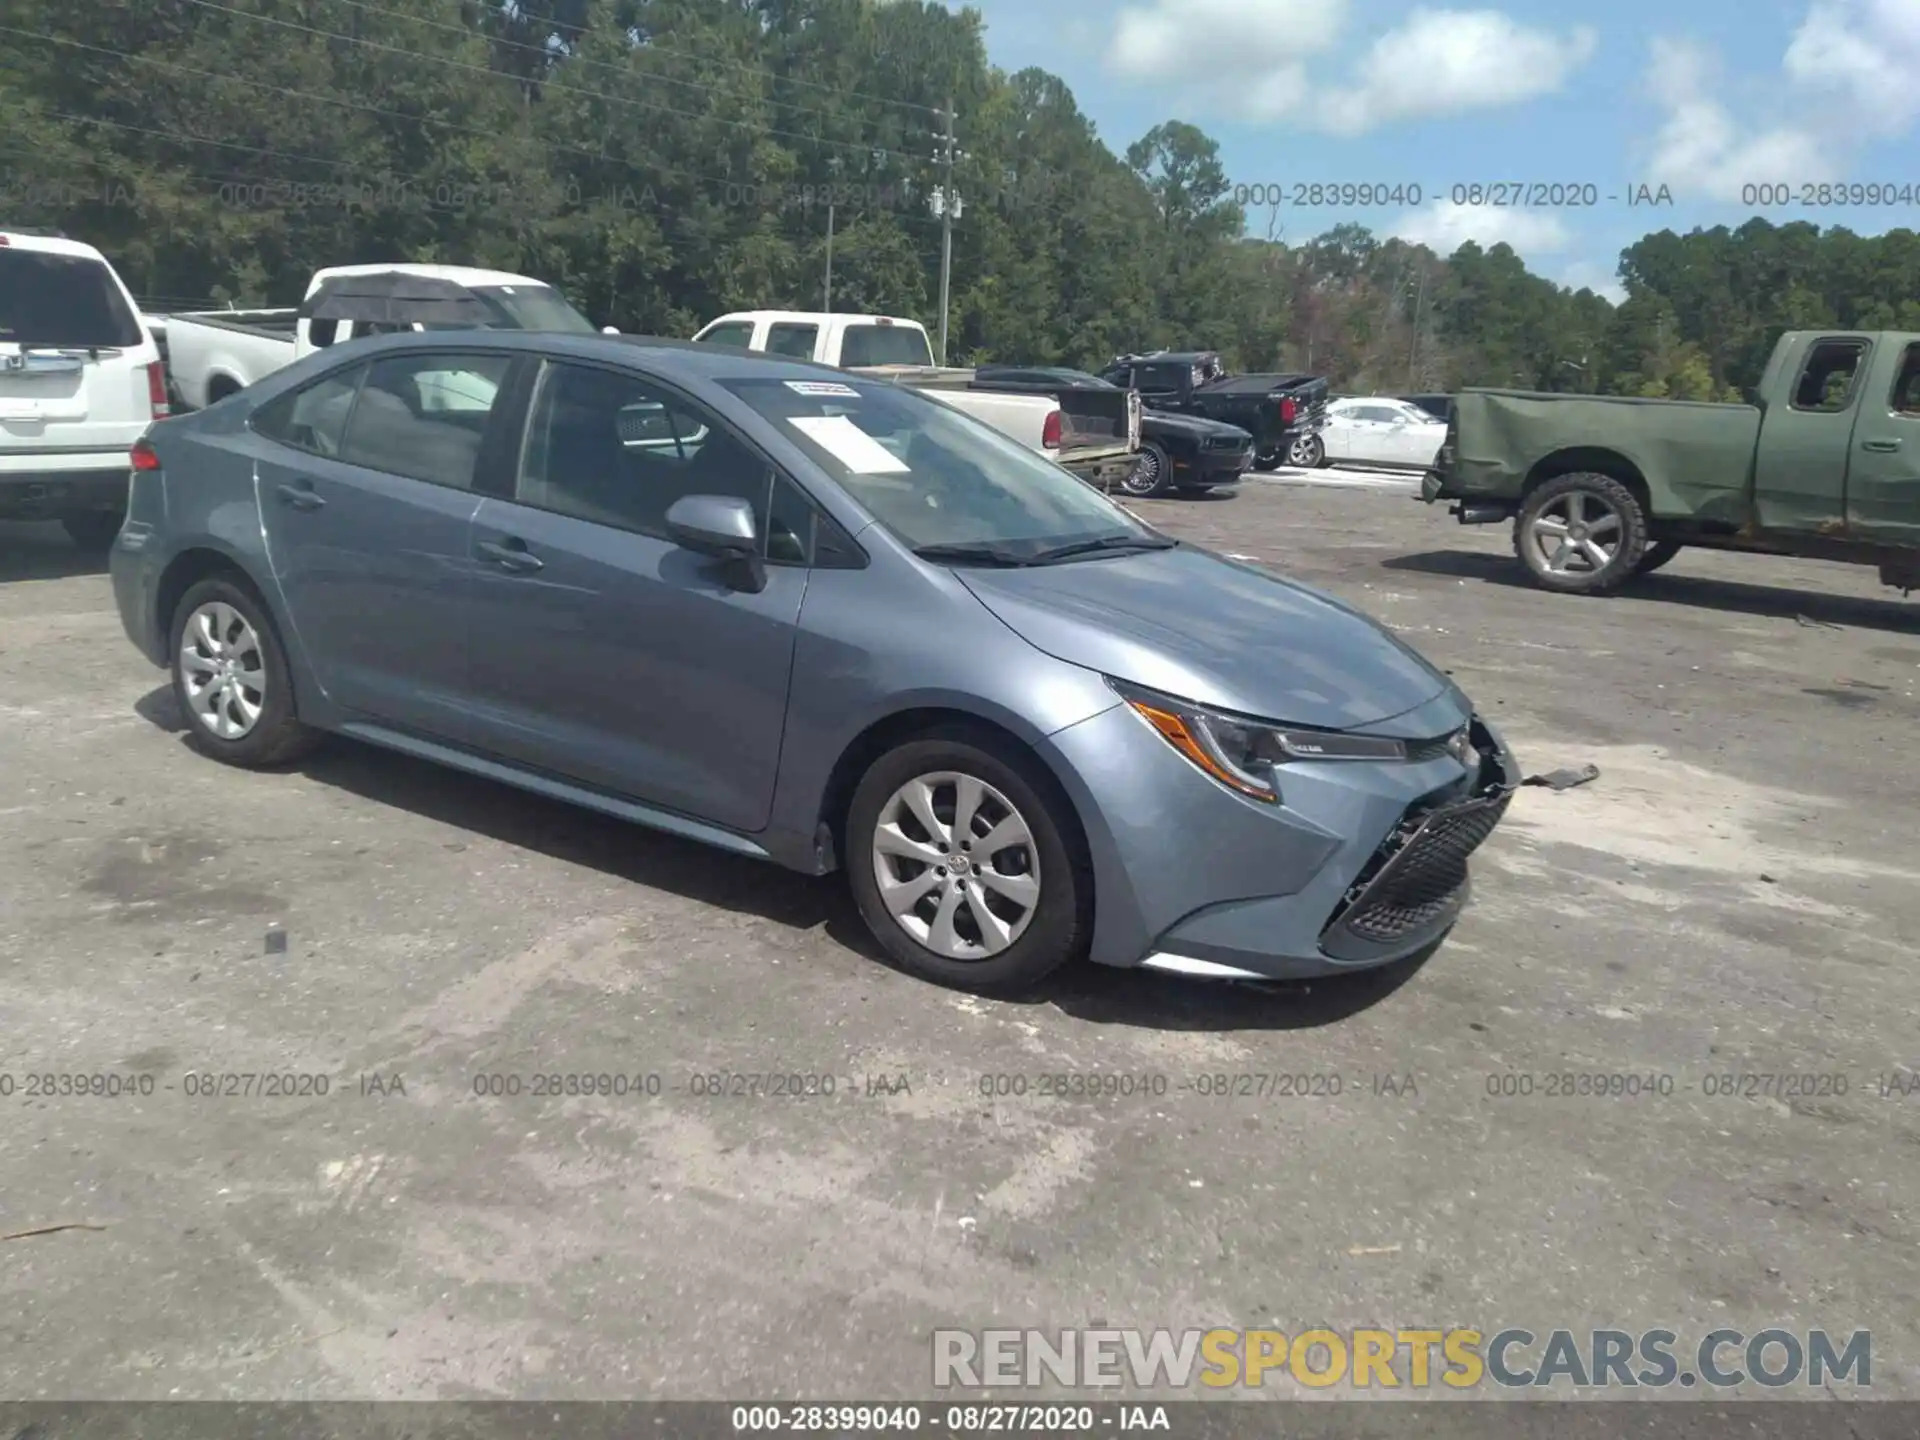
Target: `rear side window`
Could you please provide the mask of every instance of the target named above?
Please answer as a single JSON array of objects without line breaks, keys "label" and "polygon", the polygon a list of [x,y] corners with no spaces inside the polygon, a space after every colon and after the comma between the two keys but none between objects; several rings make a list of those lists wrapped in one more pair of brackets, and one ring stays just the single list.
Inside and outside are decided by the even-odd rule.
[{"label": "rear side window", "polygon": [[1135,370],[1135,382],[1138,388],[1147,393],[1175,393],[1179,391],[1185,367],[1157,365],[1140,367]]},{"label": "rear side window", "polygon": [[1794,392],[1791,404],[1797,410],[1832,413],[1845,410],[1850,405],[1868,348],[1866,342],[1853,340],[1818,341],[1811,349]]},{"label": "rear side window", "polygon": [[269,439],[325,457],[337,457],[341,453],[349,412],[367,368],[364,364],[331,374],[312,384],[272,400],[256,411],[249,422],[253,431]]},{"label": "rear side window", "polygon": [[909,326],[866,324],[849,326],[843,331],[840,365],[849,368],[890,365],[930,366],[934,361],[924,333]]},{"label": "rear side window", "polygon": [[711,327],[698,337],[697,343],[746,349],[751,348],[753,325],[749,322],[728,322]]},{"label": "rear side window", "polygon": [[491,413],[512,361],[506,356],[410,353],[373,362],[352,410],[340,458],[357,465],[457,489],[470,489]]},{"label": "rear side window", "polygon": [[0,342],[30,346],[127,349],[141,345],[146,337],[139,320],[106,265],[88,257],[0,247]]},{"label": "rear side window", "polygon": [[787,323],[771,325],[766,349],[768,354],[790,358],[811,359],[815,351],[818,334],[818,326]]}]

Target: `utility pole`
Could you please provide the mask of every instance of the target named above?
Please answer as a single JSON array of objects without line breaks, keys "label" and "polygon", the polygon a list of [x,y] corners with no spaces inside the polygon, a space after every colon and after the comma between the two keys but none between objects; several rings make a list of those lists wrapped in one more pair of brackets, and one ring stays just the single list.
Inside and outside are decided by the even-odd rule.
[{"label": "utility pole", "polygon": [[825,275],[823,289],[823,312],[831,314],[832,267],[834,231],[834,206],[831,198],[828,203],[825,261]]},{"label": "utility pole", "polygon": [[1419,264],[1418,279],[1411,329],[1412,333],[1409,356],[1407,389],[1411,392],[1417,388],[1416,367],[1426,274],[1424,264]]},{"label": "utility pole", "polygon": [[956,160],[965,157],[957,148],[954,132],[955,113],[954,102],[950,97],[948,107],[941,113],[943,125],[939,154],[935,157],[942,167],[942,183],[930,198],[931,210],[942,220],[942,253],[940,281],[938,360],[942,367],[947,363],[951,259],[952,255],[952,224],[963,214],[963,201],[953,187],[953,167]]}]

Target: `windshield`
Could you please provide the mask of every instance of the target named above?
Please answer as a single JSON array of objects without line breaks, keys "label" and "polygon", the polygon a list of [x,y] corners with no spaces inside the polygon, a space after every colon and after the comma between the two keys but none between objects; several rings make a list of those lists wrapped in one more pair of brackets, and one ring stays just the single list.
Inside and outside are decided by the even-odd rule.
[{"label": "windshield", "polygon": [[471,291],[497,321],[491,328],[585,334],[598,333],[595,327],[556,290],[543,284],[516,286],[474,287]]},{"label": "windshield", "polygon": [[1059,466],[940,402],[887,382],[757,379],[720,383],[795,442],[883,526],[912,548],[985,545],[1028,554],[1089,540],[1120,539],[1165,543],[1124,510]]},{"label": "windshield", "polygon": [[105,264],[89,257],[0,247],[0,343],[28,346],[128,349],[141,345],[145,338],[143,327]]},{"label": "windshield", "polygon": [[850,368],[891,365],[932,367],[934,361],[929,342],[924,331],[914,326],[900,325],[854,324],[846,327],[842,337],[840,365]]}]

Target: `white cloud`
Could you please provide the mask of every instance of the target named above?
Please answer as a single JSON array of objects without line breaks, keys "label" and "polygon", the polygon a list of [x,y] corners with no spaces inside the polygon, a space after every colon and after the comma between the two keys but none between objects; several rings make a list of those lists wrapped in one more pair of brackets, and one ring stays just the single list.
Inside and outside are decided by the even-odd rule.
[{"label": "white cloud", "polygon": [[1391,122],[1516,104],[1558,91],[1570,75],[1592,57],[1598,41],[1592,27],[1578,27],[1564,37],[1522,25],[1498,10],[1452,11],[1415,11],[1404,23],[1378,38],[1357,67],[1352,81],[1322,97],[1322,123],[1335,133],[1358,134]]},{"label": "white cloud", "polygon": [[1652,43],[1647,89],[1665,116],[1651,143],[1645,180],[1670,186],[1677,198],[1704,198],[1740,204],[1744,186],[1767,183],[1797,186],[1844,179],[1848,161],[1864,140],[1898,138],[1920,117],[1920,0],[1815,0],[1783,55],[1780,74],[1763,81],[1746,106],[1731,105],[1725,97],[1734,92],[1711,53],[1688,42],[1657,36]]},{"label": "white cloud", "polygon": [[1525,26],[1498,10],[1417,10],[1373,42],[1344,79],[1328,79],[1328,57],[1345,35],[1349,0],[1149,0],[1122,10],[1107,57],[1109,68],[1125,77],[1166,85],[1186,104],[1251,120],[1287,120],[1343,137],[1361,134],[1395,122],[1509,105],[1553,92],[1593,54],[1597,40],[1588,26],[1561,35]]},{"label": "white cloud", "polygon": [[1464,205],[1438,200],[1426,207],[1403,216],[1390,234],[1411,244],[1424,244],[1441,256],[1450,255],[1470,239],[1485,248],[1504,242],[1523,257],[1565,250],[1573,239],[1564,221],[1555,212],[1510,206]]},{"label": "white cloud", "polygon": [[1590,262],[1581,261],[1570,264],[1561,271],[1557,283],[1569,290],[1576,291],[1587,289],[1616,305],[1624,303],[1627,292],[1619,282],[1614,269]]}]

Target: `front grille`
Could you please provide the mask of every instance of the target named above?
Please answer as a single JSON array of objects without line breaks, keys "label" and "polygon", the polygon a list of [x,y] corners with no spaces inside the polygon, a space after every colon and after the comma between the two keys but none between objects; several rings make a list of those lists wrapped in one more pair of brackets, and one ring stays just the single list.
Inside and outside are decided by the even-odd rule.
[{"label": "front grille", "polygon": [[[1498,761],[1482,747],[1483,777],[1492,770],[1495,787],[1489,792],[1483,783],[1479,797],[1434,805],[1431,798],[1410,808],[1350,886],[1322,934],[1322,948],[1336,959],[1358,960],[1417,935],[1440,922],[1459,904],[1468,881],[1467,860],[1496,828],[1510,802],[1512,790],[1500,782]],[[1488,746],[1477,724],[1471,738],[1478,747]],[[1444,739],[1430,743],[1444,748]]]},{"label": "front grille", "polygon": [[1211,436],[1205,442],[1206,448],[1215,450],[1232,451],[1248,448],[1248,441],[1236,437],[1228,436]]}]

